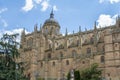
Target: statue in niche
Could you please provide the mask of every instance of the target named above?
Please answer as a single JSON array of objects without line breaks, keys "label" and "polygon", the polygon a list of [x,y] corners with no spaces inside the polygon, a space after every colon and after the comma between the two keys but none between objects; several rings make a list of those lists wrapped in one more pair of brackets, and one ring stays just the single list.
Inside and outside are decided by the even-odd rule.
[{"label": "statue in niche", "polygon": [[71,69],[70,74],[70,80],[74,80],[74,71],[75,70]]}]

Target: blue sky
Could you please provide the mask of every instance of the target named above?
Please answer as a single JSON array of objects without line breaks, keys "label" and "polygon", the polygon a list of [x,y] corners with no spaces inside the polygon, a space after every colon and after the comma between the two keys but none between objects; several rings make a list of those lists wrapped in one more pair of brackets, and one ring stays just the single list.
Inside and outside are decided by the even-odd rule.
[{"label": "blue sky", "polygon": [[83,31],[84,31],[86,27],[89,31],[89,29],[93,29],[94,22],[96,21],[97,23],[97,27],[104,27],[106,26],[115,24],[115,17],[116,19],[117,15],[120,15],[120,0],[0,0],[0,36],[4,33],[15,33],[18,32],[19,34],[24,27],[26,30],[26,32],[32,32],[34,29],[34,25],[37,24],[38,24],[38,30],[41,23],[42,24],[43,24],[45,20],[49,18],[49,15],[53,7],[54,10],[55,18],[59,23],[61,27],[61,33],[63,34],[65,33],[65,29],[67,28],[69,33],[72,33],[73,31],[77,32],[79,28],[79,26],[81,26]]}]

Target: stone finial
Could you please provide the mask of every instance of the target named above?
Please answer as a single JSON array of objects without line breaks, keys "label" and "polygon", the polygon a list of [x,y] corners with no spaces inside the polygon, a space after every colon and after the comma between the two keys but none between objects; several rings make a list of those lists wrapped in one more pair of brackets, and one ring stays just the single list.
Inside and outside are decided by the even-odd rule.
[{"label": "stone finial", "polygon": [[21,43],[24,42],[25,38],[25,28],[24,28],[21,34]]},{"label": "stone finial", "polygon": [[81,31],[81,26],[79,26],[79,34]]},{"label": "stone finial", "polygon": [[96,30],[97,29],[96,22],[95,20],[94,25],[94,30]]},{"label": "stone finial", "polygon": [[40,32],[43,33],[42,30],[42,24],[40,24]]},{"label": "stone finial", "polygon": [[65,33],[66,37],[68,35],[67,28],[66,29],[66,35]]},{"label": "stone finial", "polygon": [[116,19],[116,26],[119,27],[120,27],[120,15],[118,15]]},{"label": "stone finial", "polygon": [[25,35],[25,28],[23,28],[22,35]]},{"label": "stone finial", "polygon": [[34,32],[37,32],[37,24],[35,24],[34,28]]}]

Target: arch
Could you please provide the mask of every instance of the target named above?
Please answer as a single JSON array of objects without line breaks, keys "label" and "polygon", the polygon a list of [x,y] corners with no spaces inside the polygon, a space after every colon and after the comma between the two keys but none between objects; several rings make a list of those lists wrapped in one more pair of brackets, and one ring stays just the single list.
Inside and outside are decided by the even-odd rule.
[{"label": "arch", "polygon": [[105,46],[103,44],[102,49],[102,51],[105,52]]},{"label": "arch", "polygon": [[55,61],[54,62],[53,60],[52,65],[55,66]]},{"label": "arch", "polygon": [[42,61],[40,66],[43,67],[43,63]]},{"label": "arch", "polygon": [[87,54],[91,54],[91,48],[89,46],[87,49]]},{"label": "arch", "polygon": [[51,53],[48,53],[47,58],[50,59],[51,59]]},{"label": "arch", "polygon": [[52,48],[52,44],[53,44],[51,40],[48,40],[48,48],[51,49]]},{"label": "arch", "polygon": [[69,65],[69,60],[66,60],[66,65]]},{"label": "arch", "polygon": [[62,58],[63,57],[63,53],[61,51],[60,53],[60,58]]},{"label": "arch", "polygon": [[33,45],[33,38],[31,36],[29,39],[28,37],[27,43],[27,47],[32,47]]},{"label": "arch", "polygon": [[72,57],[76,57],[77,53],[77,51],[76,50],[72,50]]}]

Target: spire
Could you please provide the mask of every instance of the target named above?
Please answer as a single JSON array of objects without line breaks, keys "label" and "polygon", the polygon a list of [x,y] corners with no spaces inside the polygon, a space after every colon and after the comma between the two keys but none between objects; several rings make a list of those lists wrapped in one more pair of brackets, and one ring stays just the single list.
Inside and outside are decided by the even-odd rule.
[{"label": "spire", "polygon": [[96,24],[96,20],[94,24],[94,29],[96,30],[97,29]]},{"label": "spire", "polygon": [[66,30],[66,35],[65,33],[66,37],[68,33],[67,31],[67,27]]},{"label": "spire", "polygon": [[40,31],[42,34],[42,24],[40,24]]},{"label": "spire", "polygon": [[52,10],[50,14],[50,18],[54,18],[53,7]]},{"label": "spire", "polygon": [[21,44],[24,42],[25,38],[25,28],[24,28],[21,34]]},{"label": "spire", "polygon": [[37,24],[35,24],[34,29],[35,32],[37,32]]},{"label": "spire", "polygon": [[79,34],[81,31],[81,26],[79,26]]},{"label": "spire", "polygon": [[120,15],[118,15],[116,19],[116,26],[119,27],[120,27]]},{"label": "spire", "polygon": [[25,28],[23,28],[22,35],[25,35]]}]

